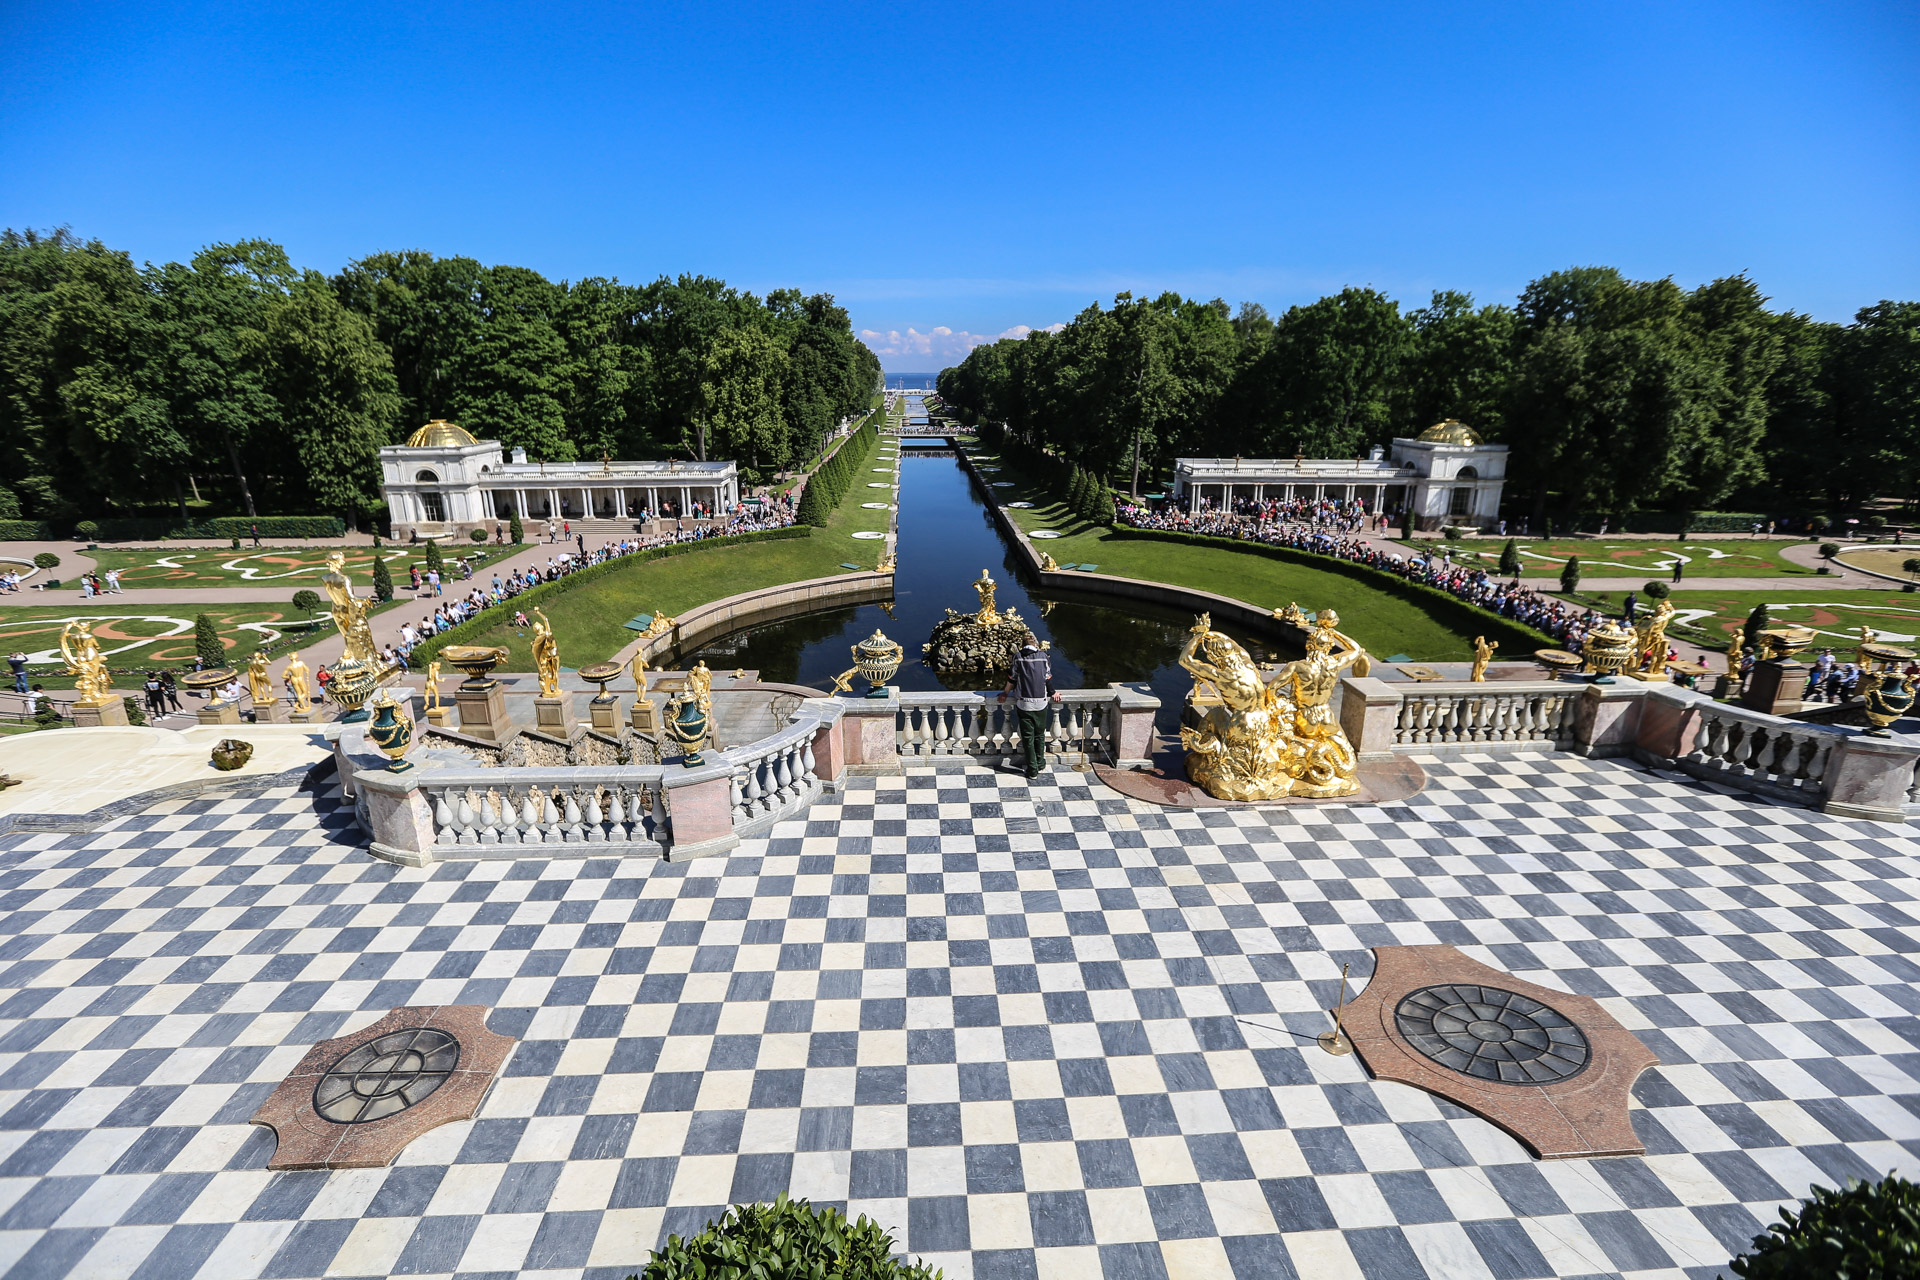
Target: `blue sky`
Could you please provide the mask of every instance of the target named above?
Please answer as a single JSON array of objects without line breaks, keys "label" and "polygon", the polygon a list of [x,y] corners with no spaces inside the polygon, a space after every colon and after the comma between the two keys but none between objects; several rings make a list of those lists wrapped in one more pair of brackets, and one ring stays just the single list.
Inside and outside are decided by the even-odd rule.
[{"label": "blue sky", "polygon": [[369,251],[415,248],[530,266],[554,278],[706,273],[756,291],[787,285],[836,293],[892,371],[940,368],[981,338],[1057,323],[1122,289],[1256,300],[1275,311],[1351,284],[1372,284],[1415,306],[1442,286],[1505,301],[1541,272],[1591,262],[1689,284],[1746,269],[1778,305],[1841,321],[1874,300],[1920,295],[1920,6],[1889,4],[1166,5],[430,5],[27,5],[0,5],[0,226],[69,227],[151,260],[181,259],[206,242],[259,235],[285,244],[297,263],[330,271]]}]

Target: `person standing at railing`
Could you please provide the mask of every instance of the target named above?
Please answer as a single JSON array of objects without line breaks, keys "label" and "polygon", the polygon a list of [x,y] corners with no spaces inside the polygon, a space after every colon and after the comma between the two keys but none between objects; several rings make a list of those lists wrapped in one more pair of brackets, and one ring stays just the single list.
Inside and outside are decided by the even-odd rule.
[{"label": "person standing at railing", "polygon": [[1045,768],[1045,740],[1048,702],[1061,703],[1062,696],[1054,687],[1049,658],[1040,647],[1036,636],[1029,630],[1023,636],[1022,647],[1013,664],[1008,683],[998,697],[1003,705],[1009,693],[1013,694],[1023,758],[1023,773],[1031,781]]}]

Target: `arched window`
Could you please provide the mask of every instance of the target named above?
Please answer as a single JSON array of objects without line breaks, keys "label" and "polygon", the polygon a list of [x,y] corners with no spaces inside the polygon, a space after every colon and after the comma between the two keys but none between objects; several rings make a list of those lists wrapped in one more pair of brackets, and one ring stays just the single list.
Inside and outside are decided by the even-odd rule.
[{"label": "arched window", "polygon": [[438,523],[444,522],[445,517],[443,504],[441,495],[436,492],[425,492],[420,495],[423,508],[424,518],[427,522]]},{"label": "arched window", "polygon": [[1473,490],[1466,487],[1456,487],[1451,490],[1450,501],[1450,516],[1466,516],[1472,513]]},{"label": "arched window", "polygon": [[1456,478],[1462,480],[1475,480],[1479,479],[1477,469],[1469,465],[1461,468],[1458,472]]},{"label": "arched window", "polygon": [[416,482],[432,483],[437,482],[438,478],[436,473],[429,469],[424,469],[416,473],[415,478]]}]

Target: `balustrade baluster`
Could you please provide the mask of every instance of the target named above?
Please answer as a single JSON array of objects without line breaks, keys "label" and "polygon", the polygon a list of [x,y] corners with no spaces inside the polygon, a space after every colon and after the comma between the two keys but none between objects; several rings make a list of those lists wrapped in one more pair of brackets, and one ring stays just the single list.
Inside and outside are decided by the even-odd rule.
[{"label": "balustrade baluster", "polygon": [[454,816],[448,803],[446,791],[442,790],[434,794],[433,818],[436,829],[436,845],[451,845],[457,842],[457,833],[454,829]]},{"label": "balustrade baluster", "polygon": [[608,786],[608,803],[607,816],[609,824],[606,838],[611,842],[624,842],[628,840],[627,821],[627,811],[623,802],[622,791],[618,785]]},{"label": "balustrade baluster", "polygon": [[462,790],[454,813],[458,829],[458,843],[465,845],[478,844],[478,836],[475,827],[475,817],[468,793]]},{"label": "balustrade baluster", "polygon": [[598,787],[589,791],[588,801],[584,815],[586,841],[596,843],[603,842],[608,838],[602,824],[605,819],[599,801]]}]

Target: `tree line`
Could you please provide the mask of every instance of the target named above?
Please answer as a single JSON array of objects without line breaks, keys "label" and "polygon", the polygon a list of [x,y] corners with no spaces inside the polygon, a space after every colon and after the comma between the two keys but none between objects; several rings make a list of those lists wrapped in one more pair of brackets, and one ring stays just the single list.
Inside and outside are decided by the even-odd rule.
[{"label": "tree line", "polygon": [[190,500],[246,513],[338,513],[349,521],[380,512],[378,452],[432,418],[447,418],[541,461],[680,456],[736,459],[750,480],[810,457],[843,419],[868,410],[880,381],[879,364],[830,295],[778,289],[761,298],[701,275],[630,285],[606,277],[556,283],[527,268],[419,252],[372,253],[331,276],[293,266],[283,248],[264,239],[209,245],[186,263],[136,266],[128,253],[61,231],[0,233],[0,517],[63,521],[112,514],[186,513]]},{"label": "tree line", "polygon": [[938,393],[966,419],[996,424],[1127,489],[1151,483],[1176,456],[1352,457],[1451,417],[1510,447],[1508,499],[1520,510],[1561,520],[1637,510],[1711,510],[1735,503],[1852,508],[1878,495],[1912,499],[1920,482],[1920,303],[1882,301],[1842,325],[1770,308],[1754,281],[1741,274],[1685,290],[1671,280],[1633,281],[1611,268],[1582,266],[1533,280],[1514,304],[1479,305],[1467,294],[1442,290],[1411,311],[1372,288],[1349,288],[1273,317],[1259,304],[1119,294],[1110,308],[1092,304],[1061,329],[983,345],[938,377]]}]

